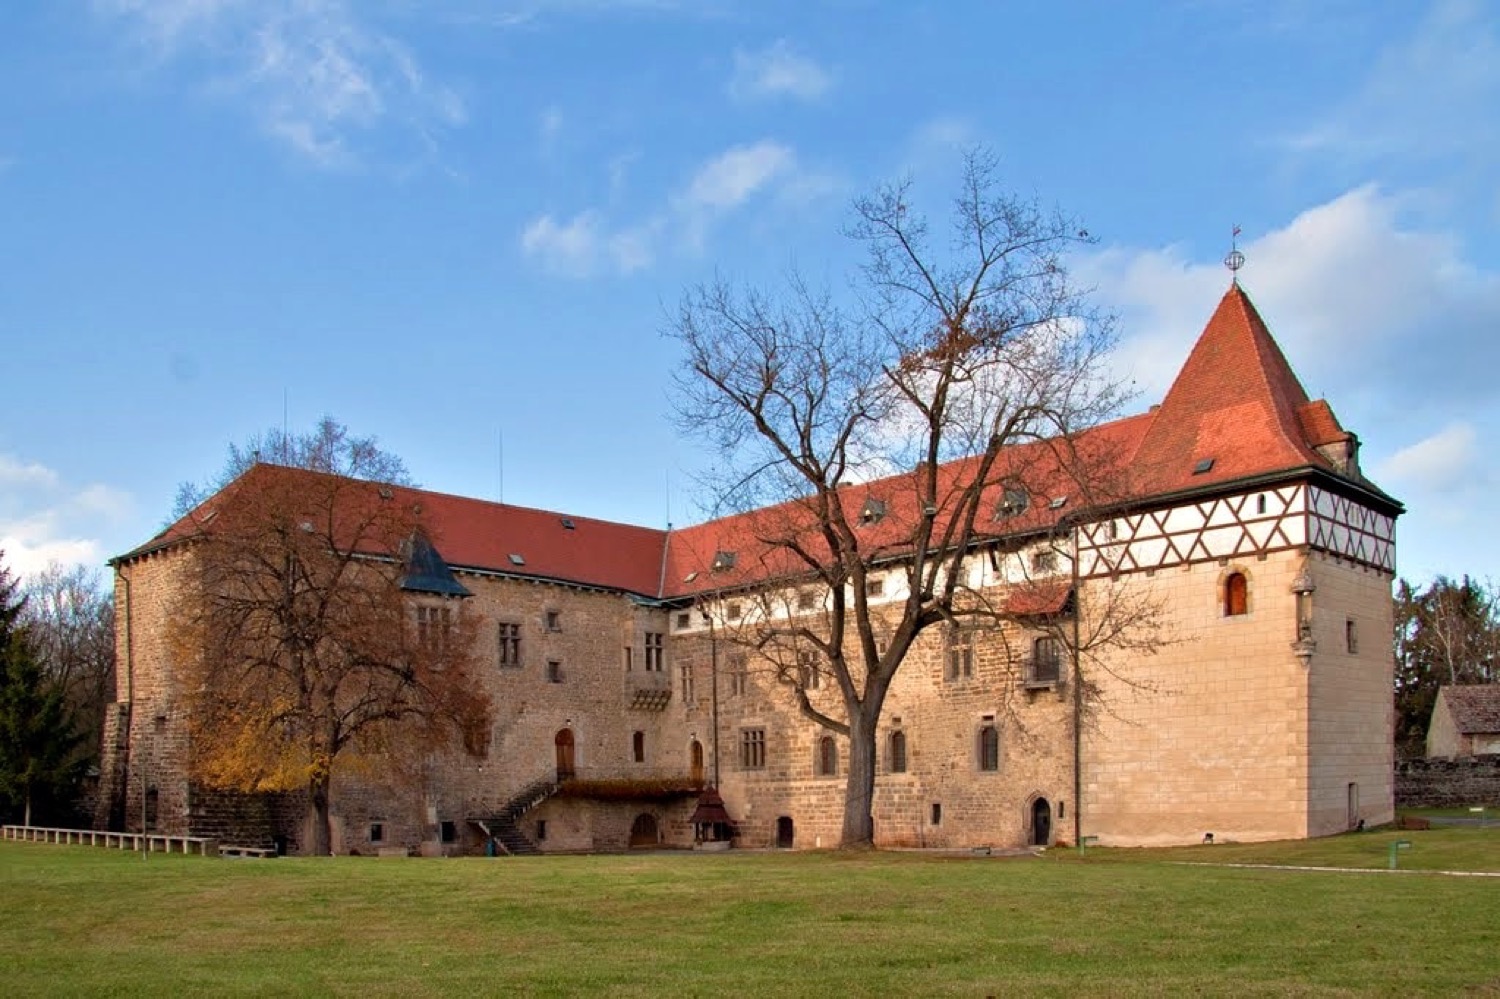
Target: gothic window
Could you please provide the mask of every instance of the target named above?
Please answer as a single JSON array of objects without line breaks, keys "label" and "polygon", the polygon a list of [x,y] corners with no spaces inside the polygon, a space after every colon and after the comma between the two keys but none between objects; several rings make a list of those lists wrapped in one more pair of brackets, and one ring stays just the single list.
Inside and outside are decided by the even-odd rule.
[{"label": "gothic window", "polygon": [[1248,581],[1243,572],[1234,572],[1229,574],[1225,581],[1224,592],[1224,616],[1237,616],[1246,615],[1248,608]]},{"label": "gothic window", "polygon": [[838,757],[836,740],[831,736],[823,736],[818,741],[814,769],[816,776],[836,776],[838,771]]},{"label": "gothic window", "polygon": [[888,744],[888,768],[891,773],[905,773],[907,769],[907,744],[904,732],[897,730],[890,733]]},{"label": "gothic window", "polygon": [[999,735],[997,727],[992,723],[987,723],[979,730],[978,739],[978,762],[980,771],[994,772],[999,770]]}]

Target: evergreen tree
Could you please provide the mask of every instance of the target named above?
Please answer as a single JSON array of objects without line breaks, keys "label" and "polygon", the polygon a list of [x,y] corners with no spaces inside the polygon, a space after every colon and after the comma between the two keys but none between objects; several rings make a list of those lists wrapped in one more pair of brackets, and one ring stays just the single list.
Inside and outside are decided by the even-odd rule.
[{"label": "evergreen tree", "polygon": [[72,799],[85,764],[75,753],[82,740],[69,713],[63,688],[47,678],[22,619],[26,600],[17,596],[17,585],[0,560],[0,809],[12,814],[19,811],[25,824],[31,824],[34,805],[64,806]]}]

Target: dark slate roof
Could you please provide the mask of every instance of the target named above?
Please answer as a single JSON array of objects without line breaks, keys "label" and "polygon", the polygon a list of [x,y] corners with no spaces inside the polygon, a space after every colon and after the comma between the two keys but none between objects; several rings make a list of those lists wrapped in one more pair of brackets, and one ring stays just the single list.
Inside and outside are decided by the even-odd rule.
[{"label": "dark slate roof", "polygon": [[1500,684],[1479,684],[1475,685],[1452,685],[1441,688],[1458,732],[1463,735],[1500,733]]},{"label": "dark slate roof", "polygon": [[418,531],[412,537],[406,561],[405,572],[401,580],[401,586],[404,590],[445,596],[466,597],[473,595],[455,578],[451,569],[424,533]]}]

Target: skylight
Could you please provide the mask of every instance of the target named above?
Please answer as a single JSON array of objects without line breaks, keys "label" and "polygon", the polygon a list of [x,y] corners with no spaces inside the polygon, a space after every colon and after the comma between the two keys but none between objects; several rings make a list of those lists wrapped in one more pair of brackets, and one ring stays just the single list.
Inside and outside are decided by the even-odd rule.
[{"label": "skylight", "polygon": [[520,566],[525,565],[525,560],[522,555],[515,553],[511,553],[509,556],[509,560],[513,565]]},{"label": "skylight", "polygon": [[1062,508],[1068,502],[1068,496],[1067,495],[1055,497],[1049,502],[1049,509],[1054,511]]},{"label": "skylight", "polygon": [[1215,459],[1211,457],[1201,459],[1195,464],[1192,474],[1197,475],[1206,473],[1214,467]]}]

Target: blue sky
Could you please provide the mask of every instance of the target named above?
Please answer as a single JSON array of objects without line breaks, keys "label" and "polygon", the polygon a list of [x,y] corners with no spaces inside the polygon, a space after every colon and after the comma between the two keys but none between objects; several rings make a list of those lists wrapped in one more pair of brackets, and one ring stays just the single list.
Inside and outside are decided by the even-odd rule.
[{"label": "blue sky", "polygon": [[327,412],[400,454],[426,488],[496,498],[511,502],[652,525],[691,522],[701,509],[690,474],[701,455],[669,422],[674,346],[660,331],[684,289],[715,274],[768,282],[793,265],[836,284],[858,258],[839,230],[851,198],[902,174],[941,199],[964,146],[983,142],[999,155],[1006,184],[1078,213],[1101,242],[1072,266],[1122,320],[1118,369],[1139,386],[1139,408],[1158,400],[1223,291],[1230,226],[1242,225],[1243,281],[1305,383],[1362,437],[1366,472],[1410,507],[1399,526],[1401,573],[1498,575],[1493,506],[1500,310],[1500,8],[1481,2],[910,2],[731,0],[24,0],[8,6],[0,62],[0,547],[23,574],[53,559],[99,564],[160,528],[179,482],[213,476],[229,443],[287,420],[302,429]]}]

